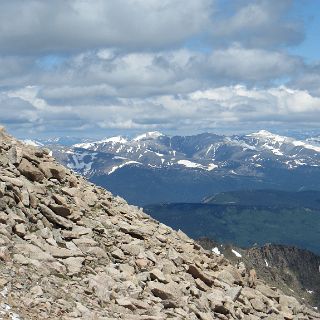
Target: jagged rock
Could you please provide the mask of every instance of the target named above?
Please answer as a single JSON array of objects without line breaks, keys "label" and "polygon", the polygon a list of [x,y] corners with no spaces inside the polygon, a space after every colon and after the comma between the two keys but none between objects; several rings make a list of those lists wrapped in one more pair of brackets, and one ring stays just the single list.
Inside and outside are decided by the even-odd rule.
[{"label": "jagged rock", "polygon": [[141,259],[136,259],[135,264],[136,262],[137,267],[141,270],[146,269],[150,264],[149,260],[143,258]]},{"label": "jagged rock", "polygon": [[71,275],[76,274],[80,272],[83,265],[83,263],[85,259],[82,257],[69,257],[65,259],[64,258],[63,263],[67,268],[68,274]]},{"label": "jagged rock", "polygon": [[47,253],[48,251],[53,257],[58,258],[66,258],[79,256],[83,256],[83,254],[79,249],[77,250],[72,250],[65,248],[56,247],[51,245],[47,245],[44,247]]},{"label": "jagged rock", "polygon": [[38,167],[40,167],[39,168],[45,176],[46,178],[51,179],[49,178],[54,178],[60,181],[60,182],[65,178],[66,174],[66,170],[57,164],[56,164],[52,162],[41,162]]},{"label": "jagged rock", "polygon": [[43,174],[40,170],[27,160],[28,159],[23,158],[20,163],[18,167],[18,169],[21,173],[22,174],[30,180],[33,181],[40,182],[44,179],[44,175]]},{"label": "jagged rock", "polygon": [[71,229],[73,225],[70,221],[56,214],[49,208],[46,205],[40,204],[39,203],[39,207],[44,216],[51,222],[58,225],[63,227],[67,229]]},{"label": "jagged rock", "polygon": [[210,286],[214,283],[214,279],[207,275],[201,270],[195,266],[194,265],[190,265],[188,269],[188,273],[190,273],[193,277],[197,279],[198,278],[202,280],[203,282],[209,286]]},{"label": "jagged rock", "polygon": [[112,256],[118,259],[124,260],[125,258],[125,256],[122,250],[118,249],[116,249],[112,252]]},{"label": "jagged rock", "polygon": [[0,175],[0,180],[3,180],[1,181],[6,182],[17,187],[23,187],[23,181],[22,183],[21,179],[9,177],[7,176]]},{"label": "jagged rock", "polygon": [[150,271],[150,276],[151,280],[158,280],[160,282],[167,283],[169,282],[165,276],[159,269],[155,268]]},{"label": "jagged rock", "polygon": [[49,206],[52,211],[58,215],[63,217],[67,217],[67,216],[71,215],[71,210],[67,206],[52,204],[49,205]]},{"label": "jagged rock", "polygon": [[2,261],[6,262],[10,260],[10,253],[7,247],[0,247],[0,261]]},{"label": "jagged rock", "polygon": [[153,295],[162,299],[163,300],[176,300],[179,296],[176,290],[175,291],[176,288],[174,284],[164,284],[156,282],[150,281],[148,284],[148,286]]},{"label": "jagged rock", "polygon": [[14,227],[15,233],[19,236],[23,238],[26,234],[26,230],[25,225],[21,223],[22,224],[16,224]]},{"label": "jagged rock", "polygon": [[137,256],[143,251],[143,247],[139,245],[129,244],[125,244],[121,246],[121,249],[126,253],[131,255],[132,256]]},{"label": "jagged rock", "polygon": [[22,149],[17,147],[18,146],[13,146],[9,149],[8,154],[8,158],[11,163],[15,165],[19,164],[21,162],[23,155]]},{"label": "jagged rock", "polygon": [[266,307],[264,303],[260,300],[257,298],[253,298],[255,299],[250,300],[250,302],[253,308],[257,311],[264,312]]},{"label": "jagged rock", "polygon": [[0,223],[5,224],[6,224],[9,218],[7,214],[5,212],[1,211],[0,212]]},{"label": "jagged rock", "polygon": [[232,287],[227,291],[227,295],[231,297],[230,298],[234,301],[236,301],[240,295],[242,290],[242,287],[240,286],[236,286],[238,287]]},{"label": "jagged rock", "polygon": [[224,290],[215,288],[212,288],[208,293],[206,297],[207,297],[207,299],[215,304],[220,304],[224,302],[226,300],[226,296]]},{"label": "jagged rock", "polygon": [[280,295],[279,293],[274,290],[271,289],[271,288],[261,284],[260,284],[258,285],[257,285],[256,289],[266,296],[267,297],[277,299],[279,299]]},{"label": "jagged rock", "polygon": [[1,182],[0,180],[0,197],[3,197],[5,194],[6,190],[6,186],[5,182]]}]

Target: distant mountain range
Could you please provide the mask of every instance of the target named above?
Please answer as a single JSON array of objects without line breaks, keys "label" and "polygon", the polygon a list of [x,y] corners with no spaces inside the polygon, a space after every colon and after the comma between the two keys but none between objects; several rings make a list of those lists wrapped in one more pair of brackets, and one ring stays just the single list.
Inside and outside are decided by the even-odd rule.
[{"label": "distant mountain range", "polygon": [[29,144],[44,145],[51,149],[60,162],[92,181],[109,189],[114,193],[125,197],[129,202],[140,205],[163,202],[199,202],[203,198],[211,194],[218,192],[242,189],[257,189],[261,188],[278,189],[292,191],[308,189],[320,190],[320,140],[318,136],[303,140],[277,135],[263,130],[258,132],[245,135],[236,135],[228,136],[206,133],[190,136],[175,136],[171,137],[158,132],[149,132],[131,139],[119,136],[107,138],[97,141],[79,141],[69,138],[61,138],[38,141],[25,141]]}]

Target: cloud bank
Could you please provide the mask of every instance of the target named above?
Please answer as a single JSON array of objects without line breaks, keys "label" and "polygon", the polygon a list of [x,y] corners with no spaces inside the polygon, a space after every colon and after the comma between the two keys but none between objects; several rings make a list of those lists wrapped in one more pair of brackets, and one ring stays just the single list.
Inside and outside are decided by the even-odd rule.
[{"label": "cloud bank", "polygon": [[299,45],[305,37],[304,22],[294,16],[294,1],[260,0],[256,1],[172,0],[113,0],[109,1],[95,0],[41,1],[3,0],[0,6],[0,122],[20,136],[42,135],[81,134],[82,136],[137,132],[154,129],[171,133],[191,134],[202,131],[224,131],[229,129],[246,130],[275,127],[282,128],[316,126],[320,119],[320,63],[307,63],[302,56],[291,54],[290,47]]}]

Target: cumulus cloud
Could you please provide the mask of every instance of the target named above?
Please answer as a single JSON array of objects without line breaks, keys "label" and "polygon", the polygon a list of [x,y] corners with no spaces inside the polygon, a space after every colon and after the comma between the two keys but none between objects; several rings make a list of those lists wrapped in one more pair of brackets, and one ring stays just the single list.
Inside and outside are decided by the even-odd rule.
[{"label": "cumulus cloud", "polygon": [[0,5],[0,121],[16,132],[40,134],[63,134],[73,132],[82,132],[89,135],[93,132],[161,130],[173,132],[177,129],[186,133],[222,128],[226,126],[239,127],[260,125],[267,128],[270,123],[286,125],[319,121],[319,66],[307,64],[301,57],[289,53],[287,47],[300,42],[303,38],[303,26],[287,13],[292,9],[292,1],[261,0],[231,1],[205,0],[91,0],[55,0],[51,1],[33,0],[3,0]]},{"label": "cumulus cloud", "polygon": [[70,0],[66,1],[62,0],[45,1],[41,0],[6,0],[1,2],[0,19],[0,53],[33,53],[83,50],[100,47],[119,47],[125,50],[142,48],[151,49],[175,45],[200,32],[207,27],[210,22],[211,4],[210,0],[124,0]]},{"label": "cumulus cloud", "polygon": [[[88,52],[73,56],[56,69],[44,70],[24,76],[41,88],[40,96],[56,104],[83,104],[110,101],[115,98],[144,97],[172,94],[185,94],[199,89],[233,83],[244,82],[253,85],[269,83],[279,78],[292,76],[305,66],[300,58],[291,56],[284,53],[259,49],[246,49],[238,46],[234,46],[230,48],[217,50],[208,53],[198,52],[183,49],[150,53],[131,53],[123,54],[100,51],[96,52]],[[22,79],[17,75],[18,82]]]},{"label": "cumulus cloud", "polygon": [[[186,95],[164,95],[146,98],[124,98],[115,100],[111,103],[62,107],[48,104],[43,99],[38,98],[34,87],[8,93],[6,103],[10,100],[10,106],[16,108],[15,103],[19,101],[18,109],[20,120],[31,115],[33,116],[27,120],[34,122],[34,129],[42,131],[44,127],[50,131],[65,126],[69,126],[70,131],[78,129],[100,131],[113,129],[131,131],[157,129],[172,132],[176,130],[195,132],[218,129],[244,124],[250,127],[262,127],[268,122],[282,126],[291,122],[302,125],[307,122],[314,124],[320,122],[320,116],[318,111],[320,107],[320,98],[310,95],[307,91],[290,89],[284,86],[265,89],[251,88],[244,86],[238,85],[236,86],[226,86],[204,90],[199,90]],[[7,121],[8,114],[0,114],[0,121]],[[20,106],[23,101],[26,105]]]},{"label": "cumulus cloud", "polygon": [[303,63],[301,59],[291,56],[282,52],[262,50],[263,49],[246,49],[238,46],[234,46],[223,50],[216,50],[209,58],[209,64],[212,71],[216,73],[217,77],[223,77],[231,81],[255,81],[268,80],[280,77],[291,75],[303,67]]},{"label": "cumulus cloud", "polygon": [[312,94],[317,96],[320,97],[320,63],[316,63],[311,65],[310,65],[305,68],[304,72],[301,73],[291,81],[290,85],[294,88],[298,89],[299,88],[306,90]]},{"label": "cumulus cloud", "polygon": [[259,47],[268,48],[272,47],[294,45],[300,42],[304,39],[303,24],[298,20],[288,19],[289,12],[293,5],[293,0],[250,0],[248,1],[234,1],[228,2],[231,8],[230,10],[222,10],[220,14],[214,22],[212,31],[213,41],[223,43],[236,42],[251,47]]}]

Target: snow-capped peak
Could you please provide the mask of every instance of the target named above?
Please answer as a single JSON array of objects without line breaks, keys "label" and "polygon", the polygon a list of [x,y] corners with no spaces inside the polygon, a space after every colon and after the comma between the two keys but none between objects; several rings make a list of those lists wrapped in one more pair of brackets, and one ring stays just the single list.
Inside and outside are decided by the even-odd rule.
[{"label": "snow-capped peak", "polygon": [[163,134],[157,131],[151,131],[153,132],[149,132],[139,135],[132,140],[135,141],[139,141],[147,139],[156,139],[160,137],[161,136],[163,136]]},{"label": "snow-capped peak", "polygon": [[121,136],[114,136],[116,137],[111,137],[104,140],[100,141],[100,143],[110,142],[121,143],[126,143],[127,141],[127,139]]},{"label": "snow-capped peak", "polygon": [[288,143],[296,147],[301,147],[318,152],[320,152],[320,147],[309,143],[304,141],[296,140],[294,138],[277,135],[265,130],[261,130],[257,132],[249,134],[246,136],[261,139],[263,140],[261,141],[267,141],[267,144],[279,144]]},{"label": "snow-capped peak", "polygon": [[289,138],[285,137],[284,137],[270,132],[266,130],[260,130],[260,131],[253,133],[247,135],[247,136],[252,137],[262,138],[266,139],[270,139],[274,140],[278,142],[283,142],[287,139]]},{"label": "snow-capped peak", "polygon": [[260,131],[252,133],[251,134],[251,135],[264,136],[268,137],[273,136],[275,135],[269,131],[265,130],[260,130]]},{"label": "snow-capped peak", "polygon": [[100,145],[102,144],[111,142],[112,143],[126,143],[127,141],[128,140],[121,136],[117,136],[113,137],[107,138],[104,139],[92,142],[75,144],[74,147],[78,148],[87,149],[94,147],[92,146]]}]

